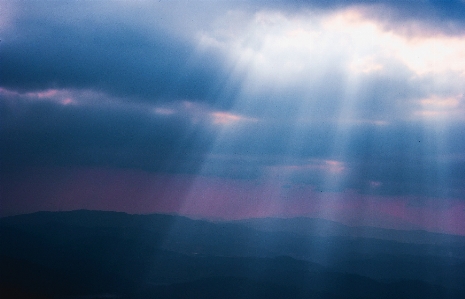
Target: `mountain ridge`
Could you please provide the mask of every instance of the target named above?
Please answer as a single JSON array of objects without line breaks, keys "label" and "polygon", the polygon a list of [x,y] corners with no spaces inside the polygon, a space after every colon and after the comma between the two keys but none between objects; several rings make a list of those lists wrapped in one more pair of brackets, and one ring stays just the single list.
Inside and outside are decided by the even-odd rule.
[{"label": "mountain ridge", "polygon": [[[0,257],[2,269],[10,269],[0,276],[0,287],[12,284],[12,292],[21,290],[41,295],[41,286],[28,281],[39,276],[45,279],[43,285],[48,285],[45,296],[55,292],[53,286],[58,283],[57,294],[78,296],[92,294],[131,294],[130,298],[150,298],[150,294],[165,294],[167,299],[178,293],[178,287],[193,295],[200,285],[208,285],[209,279],[234,276],[244,282],[244,288],[261,290],[259,294],[267,294],[266,289],[290,290],[321,295],[325,298],[392,298],[384,295],[392,286],[401,294],[422,288],[431,290],[431,294],[448,294],[449,298],[463,298],[465,291],[463,284],[465,280],[465,246],[456,243],[432,244],[412,244],[393,241],[349,236],[313,235],[289,232],[293,227],[284,225],[282,231],[272,231],[273,227],[283,222],[268,219],[262,223],[269,231],[255,229],[238,222],[211,222],[203,220],[194,220],[187,217],[161,214],[136,215],[107,211],[78,210],[66,212],[44,212],[0,218]],[[297,219],[298,224],[308,223],[307,219]],[[235,280],[226,279],[223,283],[227,285]],[[371,295],[363,295],[364,290],[371,290]],[[137,292],[140,288],[147,291],[143,294]],[[323,223],[316,220],[309,220],[315,223]],[[86,290],[81,295],[77,290]]]},{"label": "mountain ridge", "polygon": [[[61,211],[57,212],[53,211],[41,211],[32,213],[1,217],[0,222],[10,219],[32,218],[50,215],[61,215],[67,218],[66,222],[70,222],[76,214],[83,214],[80,216],[88,216],[92,218],[92,214],[97,213],[100,215],[94,224],[103,223],[107,217],[111,217],[112,225],[115,225],[115,218],[120,222],[126,221],[124,225],[132,225],[128,220],[133,216],[139,218],[139,221],[132,221],[134,225],[144,221],[148,223],[156,217],[159,220],[157,224],[163,222],[162,227],[166,228],[171,225],[176,221],[185,221],[183,222],[196,221],[205,224],[232,225],[239,225],[256,230],[264,232],[275,232],[290,233],[307,237],[316,236],[330,237],[367,238],[413,244],[456,244],[461,245],[465,244],[465,236],[444,233],[432,232],[424,230],[404,230],[366,226],[350,226],[336,221],[320,218],[304,217],[284,218],[274,217],[252,218],[237,220],[211,220],[203,218],[192,218],[188,216],[175,214],[154,213],[146,214],[132,214],[121,212],[90,210],[82,209],[81,210]],[[60,220],[60,217],[56,217],[56,220]]]}]

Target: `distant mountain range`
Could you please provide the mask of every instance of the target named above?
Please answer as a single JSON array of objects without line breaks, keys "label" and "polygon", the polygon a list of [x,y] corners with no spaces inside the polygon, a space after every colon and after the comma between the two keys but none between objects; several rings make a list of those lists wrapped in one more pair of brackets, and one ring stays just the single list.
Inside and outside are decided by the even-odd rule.
[{"label": "distant mountain range", "polygon": [[367,227],[350,227],[328,220],[304,218],[283,219],[271,218],[224,222],[212,222],[171,215],[130,215],[124,213],[80,210],[68,212],[44,212],[0,218],[0,298],[348,298],[465,298],[465,237],[417,231],[401,231]]},{"label": "distant mountain range", "polygon": [[401,230],[362,226],[357,226],[353,227],[344,225],[337,222],[323,219],[298,217],[296,218],[262,218],[242,220],[236,222],[261,231],[281,232],[285,232],[305,236],[334,236],[345,237],[368,238],[396,241],[406,243],[429,244],[449,244],[453,243],[460,244],[465,244],[465,236],[445,234],[429,232],[422,230]]}]

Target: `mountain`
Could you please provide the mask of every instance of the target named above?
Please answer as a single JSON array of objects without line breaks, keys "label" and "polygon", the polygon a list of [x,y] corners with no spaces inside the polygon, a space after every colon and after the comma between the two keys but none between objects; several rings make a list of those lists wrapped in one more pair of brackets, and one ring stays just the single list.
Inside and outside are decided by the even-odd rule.
[{"label": "mountain", "polygon": [[242,298],[464,298],[465,264],[464,252],[459,238],[451,243],[452,236],[440,244],[413,244],[344,234],[352,229],[335,223],[331,224],[341,229],[338,234],[316,230],[320,226],[328,225],[327,221],[312,219],[256,219],[240,222],[212,222],[171,215],[131,215],[123,213],[81,210],[68,212],[45,212],[0,218],[0,298]]},{"label": "mountain", "polygon": [[430,232],[422,230],[400,230],[363,226],[349,226],[333,221],[324,219],[300,217],[294,218],[260,218],[241,220],[234,222],[261,231],[286,232],[306,236],[335,236],[346,237],[369,238],[384,240],[388,240],[406,243],[427,244],[454,244],[461,245],[465,244],[465,236],[454,235]]}]

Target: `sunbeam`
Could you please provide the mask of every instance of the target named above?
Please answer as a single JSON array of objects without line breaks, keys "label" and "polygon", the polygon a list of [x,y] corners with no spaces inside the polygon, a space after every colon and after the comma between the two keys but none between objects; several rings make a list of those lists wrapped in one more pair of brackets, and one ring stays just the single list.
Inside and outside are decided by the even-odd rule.
[{"label": "sunbeam", "polygon": [[0,4],[0,218],[0,268],[0,298],[464,298],[465,264],[465,5],[464,1],[270,1],[69,1],[51,2],[2,0]]}]

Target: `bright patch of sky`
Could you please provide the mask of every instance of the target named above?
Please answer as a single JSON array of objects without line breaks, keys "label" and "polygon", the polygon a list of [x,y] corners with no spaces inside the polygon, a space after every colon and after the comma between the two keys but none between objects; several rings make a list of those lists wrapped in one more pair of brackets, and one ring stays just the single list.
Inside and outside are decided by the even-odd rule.
[{"label": "bright patch of sky", "polygon": [[[236,11],[230,11],[216,21],[214,30],[199,33],[199,48],[204,49],[213,49],[225,54],[235,75],[243,78],[242,91],[244,98],[252,94],[261,101],[267,101],[259,95],[272,92],[281,93],[285,90],[300,90],[298,97],[282,97],[282,101],[302,101],[301,107],[313,107],[304,103],[312,100],[312,95],[322,89],[320,79],[328,73],[332,74],[341,81],[328,83],[334,85],[328,88],[343,89],[344,101],[358,101],[365,96],[364,90],[372,88],[374,77],[383,81],[396,80],[404,80],[407,86],[399,84],[399,88],[412,88],[410,93],[392,96],[385,99],[393,109],[380,116],[386,119],[396,119],[400,116],[405,120],[420,115],[433,118],[438,115],[450,119],[460,119],[463,106],[462,96],[465,89],[465,61],[465,39],[461,36],[451,36],[443,34],[423,35],[421,31],[414,35],[387,29],[378,21],[364,16],[364,9],[351,7],[322,14],[309,11],[292,14],[278,11],[258,11],[252,16]],[[426,105],[419,109],[416,102],[425,103],[425,98],[437,99],[441,98],[442,103],[448,102],[451,109],[442,109],[437,105]],[[407,24],[419,28],[422,24]]]}]

